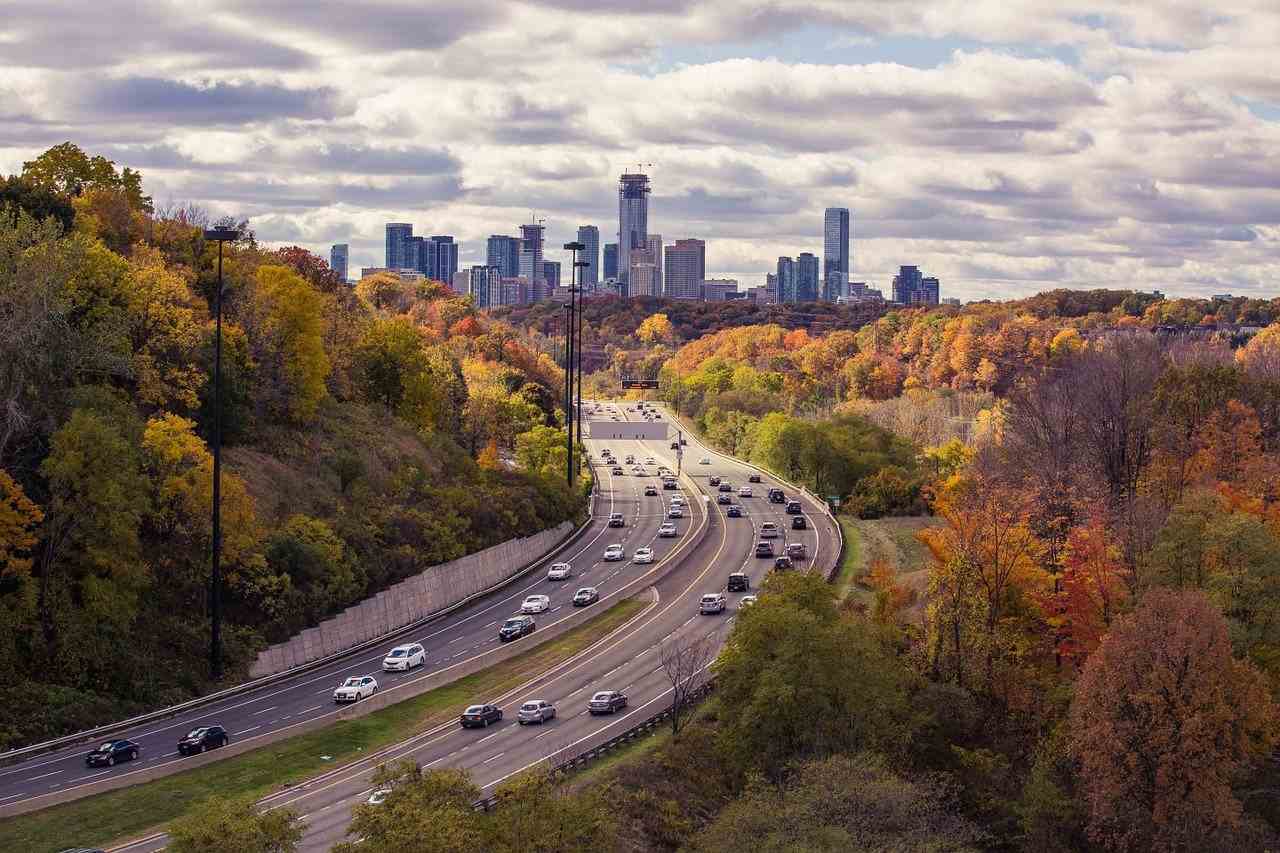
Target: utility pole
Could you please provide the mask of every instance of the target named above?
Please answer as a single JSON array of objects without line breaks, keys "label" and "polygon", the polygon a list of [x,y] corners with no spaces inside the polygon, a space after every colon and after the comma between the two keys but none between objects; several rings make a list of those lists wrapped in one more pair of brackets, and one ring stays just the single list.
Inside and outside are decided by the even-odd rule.
[{"label": "utility pole", "polygon": [[[577,303],[579,269],[578,252],[584,249],[585,245],[577,241],[564,244],[563,248],[572,252],[573,263],[571,269],[570,298],[566,327],[565,404],[567,435],[567,460],[566,477],[569,487],[573,486],[575,478],[573,443],[574,439],[573,423],[575,414],[574,385],[575,353],[580,347],[575,340],[578,335],[579,320],[577,313],[579,307]],[[578,438],[582,439],[580,387],[579,382],[579,398],[577,402]]]}]

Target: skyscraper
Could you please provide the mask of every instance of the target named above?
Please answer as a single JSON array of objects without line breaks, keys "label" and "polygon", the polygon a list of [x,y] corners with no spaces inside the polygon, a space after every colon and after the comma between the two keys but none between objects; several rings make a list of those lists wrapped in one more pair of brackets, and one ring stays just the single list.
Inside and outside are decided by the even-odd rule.
[{"label": "skyscraper", "polygon": [[773,304],[778,302],[777,273],[767,273],[764,287],[768,298],[769,303]]},{"label": "skyscraper", "polygon": [[448,283],[452,281],[454,273],[458,271],[458,244],[454,242],[453,237],[448,235],[431,236],[429,243],[429,260],[425,273],[429,278]]},{"label": "skyscraper", "polygon": [[894,277],[892,284],[893,290],[893,301],[900,304],[907,305],[912,303],[912,293],[922,290],[922,274],[916,265],[902,265],[898,275]]},{"label": "skyscraper", "polygon": [[519,276],[525,278],[529,283],[529,299],[540,300],[549,295],[545,285],[545,274],[543,262],[544,225],[537,223],[520,225],[521,239],[519,262]]},{"label": "skyscraper", "polygon": [[331,246],[330,261],[330,266],[340,280],[345,283],[348,279],[349,259],[349,244],[335,244]]},{"label": "skyscraper", "polygon": [[618,279],[618,243],[606,243],[603,249],[602,263],[603,279]]},{"label": "skyscraper", "polygon": [[395,270],[407,268],[408,252],[408,245],[413,235],[413,226],[409,223],[387,223],[385,227],[385,265],[387,269]]},{"label": "skyscraper", "polygon": [[630,265],[630,250],[647,247],[648,199],[650,189],[648,176],[642,173],[622,173],[619,182],[619,220],[618,265],[620,278],[625,279]]},{"label": "skyscraper", "polygon": [[823,288],[822,299],[829,301],[833,301],[840,296],[847,295],[846,290],[850,268],[850,216],[848,208],[826,208],[824,216],[823,274],[822,278]]},{"label": "skyscraper", "polygon": [[778,304],[787,303],[793,303],[797,301],[796,280],[796,270],[795,261],[789,256],[780,256],[777,263],[776,284],[777,300]]},{"label": "skyscraper", "polygon": [[701,299],[701,284],[705,277],[705,242],[698,239],[676,240],[674,245],[666,248],[664,256],[665,278],[665,293],[668,298],[691,299]]},{"label": "skyscraper", "polygon": [[414,235],[408,238],[405,246],[404,268],[416,270],[429,278],[431,274],[431,264],[429,260],[430,245],[423,236]]},{"label": "skyscraper", "polygon": [[495,286],[499,284],[502,277],[498,268],[492,265],[472,266],[469,271],[469,281],[468,292],[477,308],[487,308],[492,307],[491,300],[496,297],[500,302],[501,297],[500,288],[494,294]]},{"label": "skyscraper", "polygon": [[819,294],[819,259],[811,253],[805,252],[799,255],[796,261],[796,302],[808,302],[817,301]]},{"label": "skyscraper", "polygon": [[492,235],[487,239],[486,258],[486,265],[499,268],[501,277],[514,277],[519,275],[519,258],[520,240],[516,237],[504,235]]},{"label": "skyscraper", "polygon": [[661,296],[661,291],[658,282],[657,266],[651,260],[651,255],[648,250],[636,249],[631,252],[631,266],[627,280],[628,296]]},{"label": "skyscraper", "polygon": [[658,234],[648,234],[645,247],[650,260],[655,266],[655,295],[660,296],[664,294],[663,273],[664,269],[662,235]]},{"label": "skyscraper", "polygon": [[543,277],[549,288],[555,288],[561,286],[561,263],[557,261],[544,261],[542,265],[543,269]]},{"label": "skyscraper", "polygon": [[585,248],[579,252],[579,260],[584,261],[589,265],[580,269],[579,276],[584,292],[590,293],[596,290],[601,279],[600,270],[600,239],[599,230],[596,226],[584,225],[577,229],[577,242],[582,243]]}]

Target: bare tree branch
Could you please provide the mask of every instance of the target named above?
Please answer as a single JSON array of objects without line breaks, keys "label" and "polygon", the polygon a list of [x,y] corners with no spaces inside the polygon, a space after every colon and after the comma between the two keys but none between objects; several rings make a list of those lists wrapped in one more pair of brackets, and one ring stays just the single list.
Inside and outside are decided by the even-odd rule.
[{"label": "bare tree branch", "polygon": [[709,665],[715,654],[714,634],[682,639],[676,639],[663,643],[659,651],[660,664],[672,688],[671,713],[672,734],[675,738],[686,721],[684,711],[692,696],[706,681]]}]

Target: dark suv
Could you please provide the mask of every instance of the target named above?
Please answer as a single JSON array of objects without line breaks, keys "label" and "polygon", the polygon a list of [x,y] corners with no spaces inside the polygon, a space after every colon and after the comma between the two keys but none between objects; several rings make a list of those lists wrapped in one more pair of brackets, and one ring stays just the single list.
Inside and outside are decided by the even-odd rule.
[{"label": "dark suv", "polygon": [[790,558],[786,556],[781,556],[775,559],[774,570],[790,570],[794,568],[794,564]]},{"label": "dark suv", "polygon": [[770,558],[774,556],[774,551],[772,543],[767,541],[761,541],[756,544],[755,551],[756,557],[761,558]]},{"label": "dark suv", "polygon": [[229,737],[223,726],[215,725],[214,726],[200,727],[192,730],[178,742],[177,749],[180,754],[185,755],[197,754],[207,750],[226,746],[229,741]]},{"label": "dark suv", "polygon": [[506,620],[499,631],[499,640],[505,642],[519,638],[533,632],[536,626],[532,617],[525,615],[511,617]]},{"label": "dark suv", "polygon": [[792,529],[799,530],[807,529],[807,523],[806,518],[802,515],[793,516],[792,523]]},{"label": "dark suv", "polygon": [[785,511],[789,514],[800,514],[802,511],[801,503],[797,500],[792,500],[787,502]]},{"label": "dark suv", "polygon": [[769,502],[774,503],[786,503],[786,498],[785,494],[780,488],[770,488],[767,493]]},{"label": "dark suv", "polygon": [[761,483],[761,475],[754,473],[748,475],[748,482],[753,483]]},{"label": "dark suv", "polygon": [[747,592],[750,588],[749,576],[744,573],[732,573],[728,576],[727,587],[728,592]]},{"label": "dark suv", "polygon": [[721,482],[721,478],[718,476],[711,476],[708,481],[710,486],[719,486]]}]

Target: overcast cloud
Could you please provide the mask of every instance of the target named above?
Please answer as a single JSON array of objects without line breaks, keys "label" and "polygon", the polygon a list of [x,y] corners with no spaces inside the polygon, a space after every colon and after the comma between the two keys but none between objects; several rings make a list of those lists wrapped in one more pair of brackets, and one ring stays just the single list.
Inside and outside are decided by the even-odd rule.
[{"label": "overcast cloud", "polygon": [[571,239],[578,224],[596,224],[608,242],[616,231],[616,175],[629,166],[652,164],[651,230],[668,242],[694,236],[708,241],[708,273],[758,285],[780,256],[822,251],[822,208],[848,206],[854,221],[854,278],[885,289],[898,264],[916,264],[942,279],[944,295],[965,298],[1017,296],[1056,286],[1157,288],[1176,295],[1280,295],[1280,5],[1273,0],[1157,0],[1139,5],[1128,0],[653,0],[466,0],[261,0],[213,3],[209,0],[5,0],[0,21],[0,174],[66,138],[140,170],[159,204],[197,202],[216,214],[249,215],[264,242],[301,244],[326,256],[331,242],[352,244],[352,266],[381,265],[382,223],[409,220],[420,234],[453,234],[463,243],[463,264],[484,260],[484,237],[544,217],[551,246]]}]

